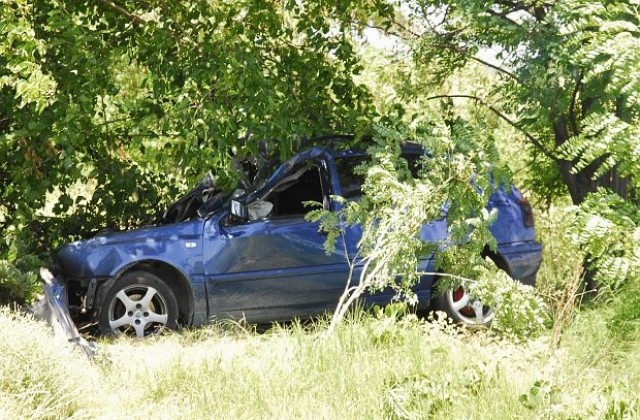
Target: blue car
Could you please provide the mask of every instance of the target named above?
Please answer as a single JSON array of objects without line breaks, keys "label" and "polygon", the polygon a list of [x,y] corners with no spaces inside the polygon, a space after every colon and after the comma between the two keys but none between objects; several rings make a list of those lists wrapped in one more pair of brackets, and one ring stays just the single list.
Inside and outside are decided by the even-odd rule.
[{"label": "blue car", "polygon": [[[332,194],[349,198],[360,194],[361,177],[353,172],[353,168],[368,158],[365,153],[353,150],[339,151],[323,147],[314,147],[299,153],[253,183],[246,183],[246,187],[226,196],[215,189],[210,176],[171,207],[157,225],[128,231],[107,233],[66,245],[58,252],[55,276],[56,295],[77,325],[96,325],[102,334],[125,334],[142,337],[166,328],[173,329],[183,325],[201,325],[213,319],[244,319],[254,324],[308,317],[334,310],[348,278],[347,256],[354,256],[359,238],[359,228],[345,229],[345,244],[339,243],[335,252],[328,255],[323,247],[326,237],[319,229],[318,223],[305,220],[306,201],[320,202],[326,209],[337,210],[341,204],[331,199]],[[532,286],[541,261],[542,247],[535,239],[531,208],[516,187],[495,191],[488,205],[498,210],[498,218],[491,228],[499,246],[489,256],[512,277]],[[433,286],[437,278],[425,275],[415,288],[419,301],[419,309],[428,309],[432,304],[448,313],[455,321],[470,324],[484,324],[491,320],[492,312],[460,288],[439,295],[431,302]],[[433,242],[447,239],[447,222],[443,219],[424,226],[421,233],[422,239]],[[392,290],[363,297],[365,305],[389,303],[394,296]],[[413,162],[424,154],[421,147],[406,145],[403,156]],[[419,262],[424,271],[435,272],[433,259],[429,258]]]}]

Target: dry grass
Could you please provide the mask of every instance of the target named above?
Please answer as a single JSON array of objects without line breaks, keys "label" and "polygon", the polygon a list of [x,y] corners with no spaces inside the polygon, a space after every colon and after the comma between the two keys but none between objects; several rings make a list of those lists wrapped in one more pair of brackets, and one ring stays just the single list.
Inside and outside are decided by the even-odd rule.
[{"label": "dry grass", "polygon": [[163,418],[305,418],[321,419],[402,418],[600,418],[612,413],[636,415],[640,352],[636,346],[621,352],[599,332],[605,327],[594,312],[586,312],[564,331],[556,352],[549,353],[551,334],[520,343],[505,341],[485,332],[465,332],[442,323],[429,323],[408,319],[392,323],[368,317],[342,325],[333,336],[323,337],[324,324],[311,328],[294,325],[260,334],[235,328],[212,326],[142,341],[123,339],[101,342],[102,352],[93,363],[64,343],[50,336],[46,327],[5,310],[0,313],[0,418],[112,418],[153,416]]}]

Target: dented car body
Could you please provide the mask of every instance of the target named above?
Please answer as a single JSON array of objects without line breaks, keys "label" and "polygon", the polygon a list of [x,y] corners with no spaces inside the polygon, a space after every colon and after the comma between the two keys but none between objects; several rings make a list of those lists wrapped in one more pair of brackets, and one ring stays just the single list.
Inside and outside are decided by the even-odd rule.
[{"label": "dented car body", "polygon": [[[174,328],[180,325],[201,325],[212,319],[239,318],[258,323],[309,317],[334,309],[349,276],[348,257],[355,257],[360,233],[358,226],[344,228],[344,243],[338,242],[335,253],[327,254],[323,246],[326,236],[319,231],[319,224],[305,220],[305,202],[316,201],[331,210],[338,210],[342,204],[331,199],[332,195],[349,196],[360,190],[350,171],[365,154],[356,150],[338,151],[322,147],[315,147],[299,153],[278,167],[254,189],[225,196],[215,189],[209,177],[168,211],[160,224],[129,231],[100,234],[90,239],[74,242],[62,248],[57,255],[56,286],[65,290],[63,305],[77,325],[97,325],[101,333],[125,333],[141,337],[167,327]],[[541,245],[535,241],[530,209],[515,187],[493,192],[488,205],[498,210],[498,218],[491,228],[499,246],[492,255],[498,266],[523,283],[533,285],[541,259]],[[450,305],[460,322],[483,323],[490,321],[490,311],[474,303],[472,297],[451,294]],[[446,218],[425,225],[421,232],[421,239],[432,242],[445,241],[447,237]],[[420,307],[428,308],[435,278],[426,274],[415,287]],[[390,290],[364,296],[366,305],[389,303],[395,295]],[[427,272],[435,272],[433,258],[420,260],[420,268]],[[423,150],[417,147],[407,147],[405,154],[419,156]]]}]

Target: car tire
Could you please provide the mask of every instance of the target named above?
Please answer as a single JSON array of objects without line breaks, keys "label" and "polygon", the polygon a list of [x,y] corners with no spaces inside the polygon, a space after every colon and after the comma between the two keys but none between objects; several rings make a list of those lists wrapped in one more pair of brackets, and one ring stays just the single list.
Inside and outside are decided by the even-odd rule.
[{"label": "car tire", "polygon": [[102,301],[98,322],[100,331],[106,335],[118,335],[122,334],[141,338],[158,333],[165,329],[177,329],[179,310],[177,300],[171,288],[159,277],[151,273],[143,271],[132,271],[118,278],[108,290]]},{"label": "car tire", "polygon": [[479,300],[475,299],[461,286],[444,291],[433,298],[433,309],[443,311],[455,323],[467,326],[486,326],[490,324],[495,315],[492,309],[482,304]]}]

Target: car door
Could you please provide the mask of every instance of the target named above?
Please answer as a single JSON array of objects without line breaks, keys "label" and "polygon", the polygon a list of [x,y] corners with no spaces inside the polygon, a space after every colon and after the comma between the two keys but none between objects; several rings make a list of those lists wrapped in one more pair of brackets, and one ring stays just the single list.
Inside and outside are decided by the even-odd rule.
[{"label": "car door", "polygon": [[342,244],[338,244],[335,253],[327,254],[324,248],[326,236],[318,232],[319,225],[304,218],[309,209],[304,203],[314,201],[329,205],[328,173],[318,162],[308,161],[293,166],[288,175],[262,196],[255,198],[272,205],[272,211],[264,217],[256,220],[236,221],[231,217],[211,221],[205,229],[205,255],[204,266],[210,314],[221,317],[245,317],[248,321],[259,322],[308,316],[334,308],[344,288],[349,269]]},{"label": "car door", "polygon": [[[364,175],[357,168],[370,161],[370,157],[362,153],[346,152],[336,157],[334,162],[337,184],[335,188],[338,194],[348,200],[360,200],[362,193],[361,188],[364,181]],[[359,252],[359,245],[363,232],[362,226],[354,225],[344,227],[344,242],[346,246],[348,255],[354,266],[352,278],[352,284],[357,283],[362,273],[363,257]],[[384,305],[392,301],[397,296],[397,291],[390,286],[382,290],[371,291],[367,289],[362,296],[362,302],[366,305]],[[421,231],[421,238],[428,242],[437,242],[446,238],[446,219],[425,224]],[[412,289],[427,300],[430,291],[432,282],[432,276],[423,276]],[[419,159],[421,155],[415,153],[402,155],[407,161],[408,167],[416,176],[420,166]],[[432,258],[426,258],[420,262],[420,270],[428,272],[434,272],[435,268]]]}]

